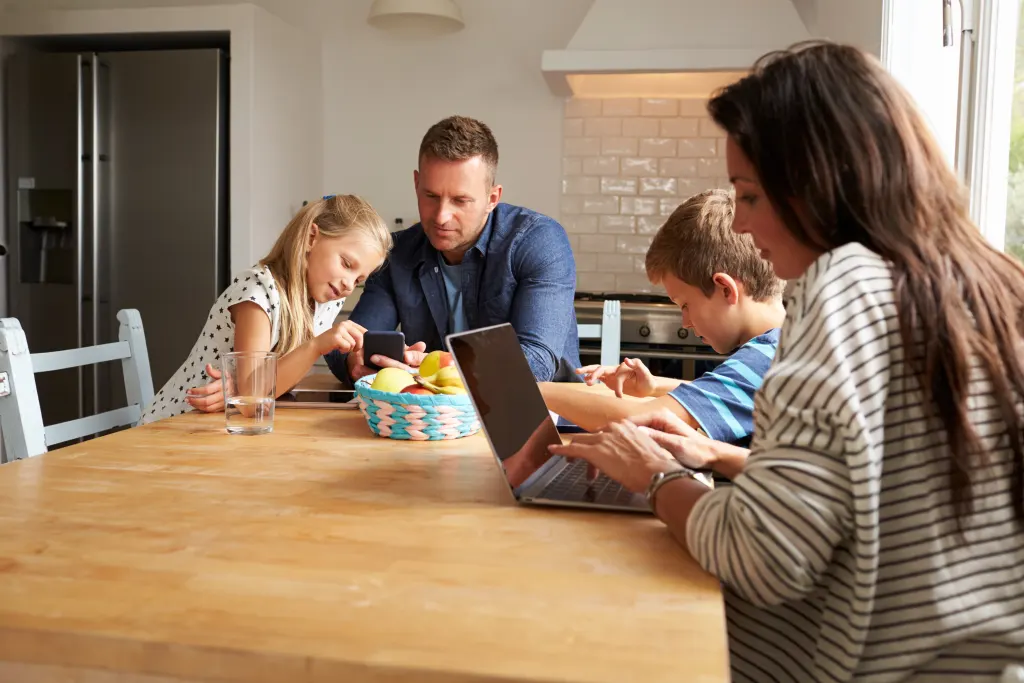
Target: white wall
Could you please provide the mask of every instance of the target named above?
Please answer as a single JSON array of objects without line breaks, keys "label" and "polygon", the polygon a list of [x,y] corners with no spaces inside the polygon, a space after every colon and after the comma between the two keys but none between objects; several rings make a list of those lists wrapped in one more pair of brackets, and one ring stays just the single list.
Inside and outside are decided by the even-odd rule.
[{"label": "white wall", "polygon": [[[883,14],[883,0],[793,0],[807,24],[809,31],[816,37],[856,45],[878,57],[881,53]],[[937,0],[924,0],[925,4],[933,5],[936,17],[940,15],[941,3]],[[892,0],[894,5],[917,2],[917,0]],[[936,35],[941,39],[941,30]]]},{"label": "white wall", "polygon": [[558,217],[560,206],[563,100],[550,93],[539,67],[542,49],[565,47],[591,0],[462,0],[466,28],[438,39],[399,40],[365,23],[371,0],[322,1],[324,124],[324,192],[353,193],[365,196],[389,223],[400,215],[408,226],[418,221],[412,177],[420,141],[429,126],[452,113],[479,118],[492,128],[500,148],[498,179],[505,189],[504,199]]}]

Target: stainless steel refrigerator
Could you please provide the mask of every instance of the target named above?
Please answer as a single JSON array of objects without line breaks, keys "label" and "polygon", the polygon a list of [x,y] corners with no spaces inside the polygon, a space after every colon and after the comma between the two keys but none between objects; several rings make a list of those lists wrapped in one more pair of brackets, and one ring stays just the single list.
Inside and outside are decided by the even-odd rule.
[{"label": "stainless steel refrigerator", "polygon": [[[117,310],[137,308],[143,318],[155,389],[159,389],[186,357],[227,277],[228,242],[227,187],[227,58],[221,49],[189,49],[88,53],[14,52],[5,63],[6,134],[8,315],[19,318],[33,353],[117,340]],[[119,363],[41,375],[36,377],[46,425],[124,405],[123,380]]]}]

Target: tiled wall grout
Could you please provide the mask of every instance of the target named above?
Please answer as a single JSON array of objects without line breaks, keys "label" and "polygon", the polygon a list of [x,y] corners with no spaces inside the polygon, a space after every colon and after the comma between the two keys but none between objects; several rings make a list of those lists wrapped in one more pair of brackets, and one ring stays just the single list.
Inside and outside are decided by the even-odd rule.
[{"label": "tiled wall grout", "polygon": [[565,106],[561,221],[569,234],[577,263],[577,287],[578,291],[653,292],[644,272],[644,256],[653,235],[675,208],[693,194],[714,187],[728,187],[724,155],[724,135],[706,115],[704,100],[619,98],[611,99],[568,99]]}]

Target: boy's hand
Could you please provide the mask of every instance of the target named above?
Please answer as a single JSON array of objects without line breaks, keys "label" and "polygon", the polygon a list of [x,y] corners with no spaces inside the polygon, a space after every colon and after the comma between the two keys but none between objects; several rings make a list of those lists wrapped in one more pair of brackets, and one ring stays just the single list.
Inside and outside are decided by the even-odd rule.
[{"label": "boy's hand", "polygon": [[593,385],[600,380],[614,391],[616,395],[621,398],[624,394],[636,397],[645,398],[653,395],[656,389],[656,385],[654,377],[648,368],[638,358],[626,358],[619,366],[590,365],[576,370],[577,374],[582,376],[588,385]]}]

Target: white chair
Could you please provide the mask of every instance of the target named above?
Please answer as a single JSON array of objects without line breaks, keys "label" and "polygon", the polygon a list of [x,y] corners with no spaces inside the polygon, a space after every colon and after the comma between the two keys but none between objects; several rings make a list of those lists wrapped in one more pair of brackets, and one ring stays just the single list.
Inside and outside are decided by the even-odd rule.
[{"label": "white chair", "polygon": [[[43,454],[51,446],[119,427],[136,424],[141,420],[142,412],[153,398],[153,385],[141,316],[136,309],[123,309],[116,314],[120,324],[118,342],[54,352],[30,354],[26,337],[19,321],[14,318],[0,319],[0,425],[8,461]],[[121,360],[128,406],[106,412],[44,427],[34,374]]]},{"label": "white chair", "polygon": [[1016,664],[1006,665],[999,683],[1024,683],[1024,666]]},{"label": "white chair", "polygon": [[603,304],[602,320],[601,324],[578,324],[578,338],[583,339],[601,339],[600,361],[601,365],[618,365],[621,361],[621,303],[616,300],[605,300]]}]

